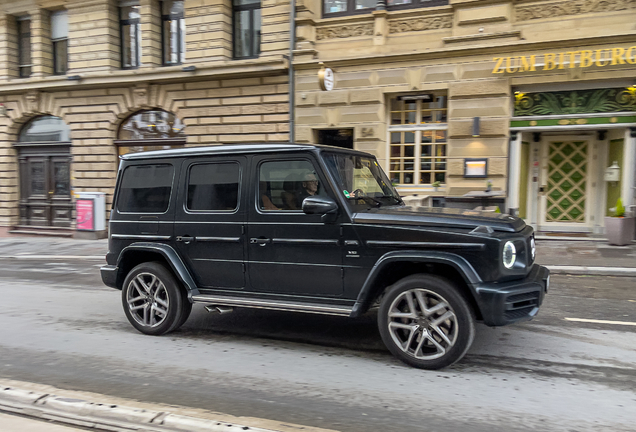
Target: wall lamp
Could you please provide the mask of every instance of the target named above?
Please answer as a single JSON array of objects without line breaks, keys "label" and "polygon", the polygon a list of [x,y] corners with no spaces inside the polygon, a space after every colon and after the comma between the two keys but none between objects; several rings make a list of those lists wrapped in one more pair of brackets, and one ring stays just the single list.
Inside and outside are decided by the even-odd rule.
[{"label": "wall lamp", "polygon": [[480,137],[480,117],[475,117],[473,118],[472,131],[472,137]]}]

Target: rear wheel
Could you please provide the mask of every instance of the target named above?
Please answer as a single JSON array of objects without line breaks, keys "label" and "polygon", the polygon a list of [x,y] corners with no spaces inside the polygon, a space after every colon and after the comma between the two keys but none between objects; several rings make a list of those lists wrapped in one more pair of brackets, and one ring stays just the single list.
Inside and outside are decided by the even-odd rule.
[{"label": "rear wheel", "polygon": [[451,365],[463,357],[472,343],[475,331],[473,311],[454,285],[446,279],[431,275],[413,275],[399,281],[390,287],[382,299],[378,315],[378,325],[383,340],[388,349],[399,359],[412,366],[424,369],[438,369]]},{"label": "rear wheel", "polygon": [[124,282],[122,292],[122,301],[125,314],[131,324],[140,332],[151,335],[161,335],[176,329],[184,323],[190,312],[191,308],[185,292],[179,285],[172,273],[159,262],[148,262],[136,266],[127,276]]}]

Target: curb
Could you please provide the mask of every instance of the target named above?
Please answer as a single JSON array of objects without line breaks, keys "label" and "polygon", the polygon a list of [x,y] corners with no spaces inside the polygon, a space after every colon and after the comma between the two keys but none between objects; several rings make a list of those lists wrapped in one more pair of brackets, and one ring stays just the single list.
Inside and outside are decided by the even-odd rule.
[{"label": "curb", "polygon": [[551,274],[570,275],[583,275],[606,276],[627,276],[636,277],[636,268],[626,267],[609,267],[587,266],[549,266],[545,266],[550,270]]},{"label": "curb", "polygon": [[116,405],[101,404],[79,399],[61,397],[51,394],[28,391],[12,387],[0,387],[0,411],[17,414],[24,416],[57,422],[62,424],[92,428],[97,430],[119,432],[226,432],[279,432],[272,429],[256,428],[219,421],[175,414],[165,411],[156,411]]},{"label": "curb", "polygon": [[23,255],[0,255],[0,259],[32,260],[55,260],[53,259],[62,260],[90,260],[101,261],[105,262],[105,255],[70,255],[37,255],[25,254]]}]

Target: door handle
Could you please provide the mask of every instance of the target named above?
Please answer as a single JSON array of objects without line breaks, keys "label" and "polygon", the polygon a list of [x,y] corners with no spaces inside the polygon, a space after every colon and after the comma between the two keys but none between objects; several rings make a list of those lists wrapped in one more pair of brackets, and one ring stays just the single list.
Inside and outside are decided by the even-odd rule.
[{"label": "door handle", "polygon": [[186,244],[188,244],[196,239],[196,237],[186,236],[177,236],[176,239],[177,242],[183,242]]},{"label": "door handle", "polygon": [[251,238],[250,241],[251,244],[257,244],[260,246],[264,246],[267,244],[272,242],[272,240],[268,238]]}]

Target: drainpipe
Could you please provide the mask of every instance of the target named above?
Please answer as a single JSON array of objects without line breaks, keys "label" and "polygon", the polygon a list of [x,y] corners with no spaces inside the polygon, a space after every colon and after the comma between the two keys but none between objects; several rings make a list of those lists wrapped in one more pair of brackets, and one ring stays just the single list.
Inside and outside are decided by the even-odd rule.
[{"label": "drainpipe", "polygon": [[289,90],[289,142],[294,144],[295,138],[294,124],[295,110],[295,90],[294,67],[294,59],[293,54],[295,47],[296,32],[295,23],[296,11],[295,4],[295,0],[290,0],[290,41],[289,64],[288,68],[289,72],[288,84]]}]

